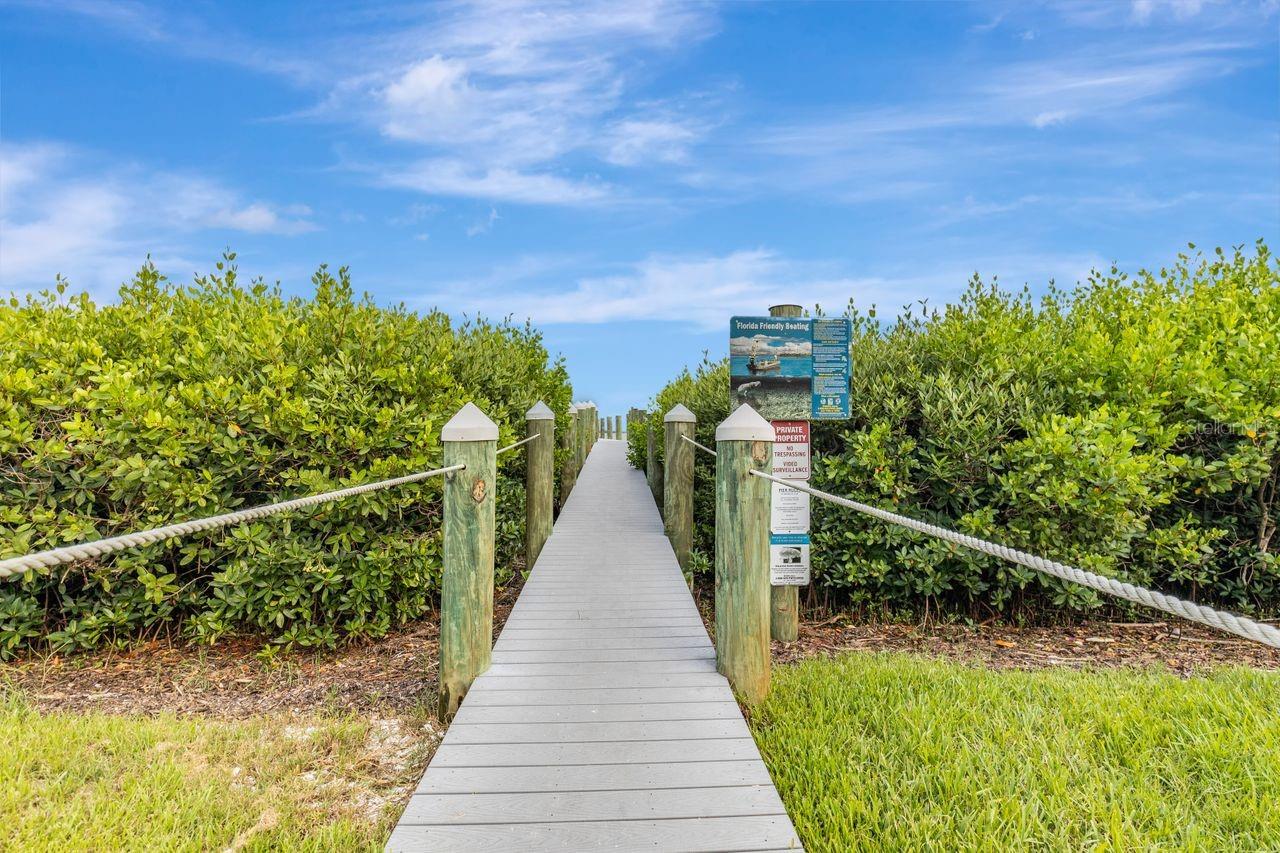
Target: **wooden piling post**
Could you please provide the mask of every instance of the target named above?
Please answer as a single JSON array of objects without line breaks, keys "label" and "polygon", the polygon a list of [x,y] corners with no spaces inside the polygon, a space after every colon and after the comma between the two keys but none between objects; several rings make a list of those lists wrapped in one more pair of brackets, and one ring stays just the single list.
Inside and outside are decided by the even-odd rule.
[{"label": "wooden piling post", "polygon": [[[799,587],[794,585],[771,586],[770,595],[770,619],[772,639],[787,642],[794,642],[798,637],[799,609]],[[802,306],[793,304],[782,304],[769,307],[771,317],[788,317],[797,318],[803,315]]]},{"label": "wooden piling post", "polygon": [[474,679],[490,666],[493,622],[496,463],[497,426],[475,405],[469,402],[442,428],[445,466],[464,464],[465,469],[448,473],[444,484],[443,553],[443,574],[441,604],[438,716],[443,722],[452,719]]},{"label": "wooden piling post", "polygon": [[648,485],[661,512],[663,497],[663,481],[661,464],[657,458],[655,430],[652,423],[652,417],[646,412],[642,418],[646,435],[647,448],[646,465],[646,477]]},{"label": "wooden piling post", "polygon": [[611,438],[609,432],[607,419],[603,417],[598,418],[599,431],[598,436],[605,438]]},{"label": "wooden piling post", "polygon": [[681,568],[687,570],[693,538],[694,448],[685,438],[695,438],[696,417],[686,406],[678,404],[664,415],[664,437],[665,449],[663,518],[665,529]]},{"label": "wooden piling post", "polygon": [[540,400],[526,413],[527,437],[533,438],[526,447],[526,506],[525,557],[527,569],[532,569],[543,546],[551,534],[554,490],[554,435],[555,427],[554,412]]},{"label": "wooden piling post", "polygon": [[623,440],[625,436],[623,425],[623,420],[622,415],[614,415],[614,438],[617,440]]},{"label": "wooden piling post", "polygon": [[576,481],[577,425],[577,410],[575,405],[571,404],[568,408],[567,426],[563,438],[563,443],[566,450],[561,472],[560,495],[560,505],[563,509]]},{"label": "wooden piling post", "polygon": [[749,474],[750,469],[771,473],[774,430],[750,405],[742,405],[717,427],[716,506],[716,552],[715,623],[717,667],[747,704],[759,703],[767,695],[770,677],[770,586],[769,567],[770,481]]},{"label": "wooden piling post", "polygon": [[589,405],[581,401],[578,405],[578,428],[576,452],[577,456],[576,465],[577,470],[580,474],[590,450],[591,435],[591,413]]}]

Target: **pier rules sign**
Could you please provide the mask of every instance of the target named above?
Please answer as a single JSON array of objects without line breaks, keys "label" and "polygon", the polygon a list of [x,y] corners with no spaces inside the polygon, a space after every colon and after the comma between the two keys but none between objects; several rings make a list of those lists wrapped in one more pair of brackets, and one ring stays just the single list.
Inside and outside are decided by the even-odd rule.
[{"label": "pier rules sign", "polygon": [[[810,577],[810,495],[773,482],[771,498],[770,544],[771,585],[808,585]],[[808,481],[811,471],[810,448],[810,424],[806,421],[772,421],[776,438],[773,448],[772,472],[775,477],[789,480]]]}]

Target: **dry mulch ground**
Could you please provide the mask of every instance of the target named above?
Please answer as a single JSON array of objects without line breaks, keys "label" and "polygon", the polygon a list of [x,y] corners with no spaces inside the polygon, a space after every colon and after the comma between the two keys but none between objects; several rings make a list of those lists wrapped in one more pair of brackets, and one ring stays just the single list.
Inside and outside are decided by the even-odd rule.
[{"label": "dry mulch ground", "polygon": [[1236,664],[1280,671],[1280,651],[1186,622],[1119,623],[1089,622],[1072,625],[1040,627],[943,624],[924,625],[893,623],[869,624],[850,621],[847,617],[837,617],[824,621],[803,623],[795,643],[774,643],[774,660],[786,662],[845,651],[905,651],[972,662],[995,668],[1162,666],[1185,677],[1212,667]]},{"label": "dry mulch ground", "polygon": [[[438,616],[430,613],[419,622],[380,639],[354,643],[334,651],[286,653],[270,663],[256,657],[263,642],[249,638],[224,641],[210,647],[152,642],[126,651],[105,651],[63,658],[57,655],[35,656],[0,665],[0,686],[10,684],[41,710],[92,711],[119,714],[150,714],[164,712],[238,718],[267,713],[366,713],[415,718],[434,713],[438,659]],[[495,604],[495,637],[519,593],[518,585],[501,591]]]},{"label": "dry mulch ground", "polygon": [[[0,685],[10,684],[41,709],[146,714],[168,712],[238,718],[265,713],[361,713],[421,720],[433,713],[436,687],[437,618],[432,616],[379,640],[357,643],[332,652],[294,652],[268,664],[256,658],[262,643],[249,639],[223,642],[211,648],[152,643],[127,651],[109,651],[70,657],[38,656],[0,665]],[[1004,668],[1161,665],[1183,676],[1221,665],[1245,665],[1280,671],[1280,652],[1188,623],[1124,623],[1090,622],[1073,625],[1025,628],[1003,625],[868,623],[843,616],[803,622],[797,642],[774,644],[774,660],[784,662],[847,651],[908,651]],[[503,592],[495,608],[495,632],[500,629],[519,591],[515,586]],[[706,596],[700,596],[704,615],[709,616]]]}]

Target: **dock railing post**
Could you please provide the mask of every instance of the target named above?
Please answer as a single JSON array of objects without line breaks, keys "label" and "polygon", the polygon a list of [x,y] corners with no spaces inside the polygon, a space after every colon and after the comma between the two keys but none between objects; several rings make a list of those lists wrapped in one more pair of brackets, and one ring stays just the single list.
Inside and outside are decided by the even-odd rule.
[{"label": "dock railing post", "polygon": [[445,466],[461,464],[467,467],[447,474],[444,486],[443,549],[443,574],[441,604],[438,716],[443,722],[452,719],[473,681],[490,665],[492,644],[494,576],[496,445],[499,428],[477,407],[469,402],[442,428]]},{"label": "dock railing post", "polygon": [[769,546],[771,483],[765,479],[749,475],[750,470],[771,473],[774,433],[773,426],[748,405],[740,406],[717,427],[716,492],[715,625],[717,668],[747,704],[759,703],[767,694],[770,680],[770,595]]},{"label": "dock railing post", "polygon": [[693,533],[694,447],[683,438],[695,439],[696,417],[686,406],[678,404],[664,415],[664,437],[665,449],[663,518],[666,532],[682,570],[687,570],[692,545]]},{"label": "dock railing post", "polygon": [[532,569],[543,546],[551,534],[554,491],[554,439],[555,425],[554,412],[540,400],[526,413],[527,437],[531,438],[526,450],[526,527],[525,556],[527,569]]},{"label": "dock railing post", "polygon": [[562,508],[567,501],[576,481],[577,427],[577,407],[571,403],[568,409],[567,426],[563,438],[564,447],[566,451],[562,467],[560,489],[560,504]]},{"label": "dock railing post", "polygon": [[649,487],[660,512],[662,511],[663,493],[663,484],[661,464],[657,459],[656,438],[651,415],[646,412],[642,418],[646,434],[646,477]]},{"label": "dock railing post", "polygon": [[584,402],[579,402],[577,413],[577,422],[576,461],[575,466],[576,470],[580,475],[590,448],[590,425],[591,413],[589,405]]}]

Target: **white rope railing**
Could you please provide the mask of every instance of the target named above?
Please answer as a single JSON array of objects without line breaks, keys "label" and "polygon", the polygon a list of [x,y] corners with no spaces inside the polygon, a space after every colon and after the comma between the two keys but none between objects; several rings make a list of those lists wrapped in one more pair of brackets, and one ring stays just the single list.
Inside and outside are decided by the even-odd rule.
[{"label": "white rope railing", "polygon": [[1276,648],[1280,649],[1280,629],[1234,614],[1190,602],[1040,557],[1002,545],[950,530],[809,487],[800,481],[788,480],[751,469],[750,474],[852,509],[869,516],[904,527],[1036,570],[1042,573],[1215,628]]},{"label": "white rope railing", "polygon": [[540,433],[528,437],[522,440],[506,446],[497,450],[495,455],[499,455],[515,449],[540,437]]},{"label": "white rope railing", "polygon": [[687,442],[713,456],[717,456],[717,451],[713,450],[706,446],[687,436],[682,434],[680,437]]},{"label": "white rope railing", "polygon": [[464,469],[465,465],[460,464],[305,497],[246,509],[200,519],[177,523],[157,528],[0,560],[0,580],[34,569],[53,566],[95,557],[176,537],[218,528],[369,492],[417,482],[432,477]]}]

